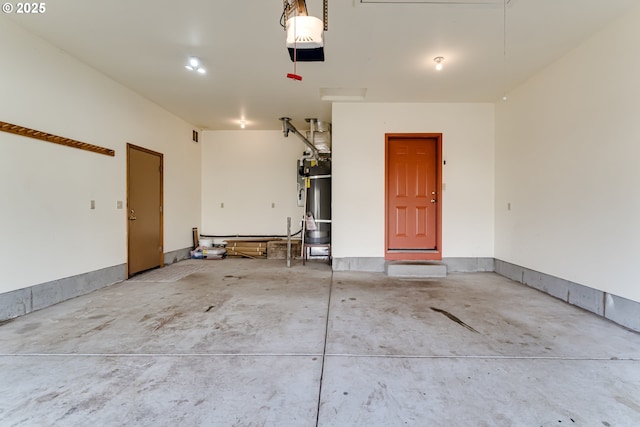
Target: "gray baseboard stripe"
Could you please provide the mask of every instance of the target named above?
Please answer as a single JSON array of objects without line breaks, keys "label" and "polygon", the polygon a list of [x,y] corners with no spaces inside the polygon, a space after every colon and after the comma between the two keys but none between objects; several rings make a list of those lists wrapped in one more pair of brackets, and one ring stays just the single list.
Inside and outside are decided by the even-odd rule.
[{"label": "gray baseboard stripe", "polygon": [[94,271],[37,285],[0,294],[0,321],[6,320],[23,315],[96,290],[126,280],[126,265],[122,264]]},{"label": "gray baseboard stripe", "polygon": [[184,248],[177,250],[173,251],[164,253],[164,264],[166,265],[171,264],[187,259],[191,258],[191,253],[190,253],[193,248]]},{"label": "gray baseboard stripe", "polygon": [[[382,257],[347,257],[345,258],[333,258],[332,267],[334,271],[351,271],[374,272],[384,272],[386,260]],[[462,258],[451,258],[444,258],[441,262],[447,266],[447,272],[494,272],[494,258],[478,258],[474,257]]]},{"label": "gray baseboard stripe", "polygon": [[441,261],[447,266],[447,271],[451,273],[460,272],[495,272],[494,263],[494,258],[474,257],[445,258]]},{"label": "gray baseboard stripe", "polygon": [[373,272],[385,272],[385,262],[384,258],[372,257],[348,257],[344,258],[332,258],[332,269],[335,271],[350,271]]},{"label": "gray baseboard stripe", "polygon": [[576,306],[599,315],[634,331],[640,332],[640,303],[576,283],[503,261],[495,259],[495,272],[503,276],[548,294]]}]

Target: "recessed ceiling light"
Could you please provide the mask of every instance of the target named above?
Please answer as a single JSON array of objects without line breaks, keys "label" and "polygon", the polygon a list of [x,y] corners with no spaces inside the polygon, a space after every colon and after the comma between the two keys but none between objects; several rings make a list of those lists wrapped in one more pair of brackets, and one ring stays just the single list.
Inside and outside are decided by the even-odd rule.
[{"label": "recessed ceiling light", "polygon": [[187,65],[185,65],[185,68],[192,71],[195,71],[201,74],[205,74],[207,72],[206,71],[201,65],[200,59],[197,57],[190,57]]},{"label": "recessed ceiling light", "polygon": [[434,62],[436,63],[435,69],[438,71],[442,70],[443,66],[442,62],[444,61],[444,57],[439,56],[439,57],[434,58]]}]

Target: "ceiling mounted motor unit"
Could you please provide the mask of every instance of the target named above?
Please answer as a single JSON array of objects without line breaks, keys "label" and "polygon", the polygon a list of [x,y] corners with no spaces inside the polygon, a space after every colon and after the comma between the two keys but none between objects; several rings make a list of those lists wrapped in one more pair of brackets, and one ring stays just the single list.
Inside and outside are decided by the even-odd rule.
[{"label": "ceiling mounted motor unit", "polygon": [[323,39],[324,25],[323,21],[318,18],[311,16],[296,16],[287,20],[286,26],[287,36],[286,44],[292,61],[324,61],[324,41]]},{"label": "ceiling mounted motor unit", "polygon": [[328,0],[323,0],[323,14],[324,20],[309,15],[307,9],[305,0],[283,0],[284,8],[281,23],[286,32],[286,45],[290,57],[293,62],[300,61],[324,61],[324,33],[327,29],[328,9]]}]

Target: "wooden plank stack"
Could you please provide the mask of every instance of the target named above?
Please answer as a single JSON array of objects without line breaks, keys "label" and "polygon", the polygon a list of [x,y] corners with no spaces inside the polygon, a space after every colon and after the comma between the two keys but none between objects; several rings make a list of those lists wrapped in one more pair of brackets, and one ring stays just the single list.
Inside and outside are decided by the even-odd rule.
[{"label": "wooden plank stack", "polygon": [[[229,239],[224,241],[228,257],[262,258],[275,259],[286,259],[287,243],[287,239],[269,238],[251,238],[247,239]],[[301,239],[292,239],[291,244],[291,254],[292,258],[299,258],[301,253]]]},{"label": "wooden plank stack", "polygon": [[262,239],[240,240],[233,239],[225,241],[227,252],[227,256],[232,257],[261,258],[266,258],[267,246],[269,239]]},{"label": "wooden plank stack", "polygon": [[[268,242],[267,249],[267,259],[279,259],[283,260],[286,259],[287,249],[287,239],[282,239],[280,240],[272,240]],[[301,250],[301,239],[291,239],[291,255],[292,259],[300,258]]]}]

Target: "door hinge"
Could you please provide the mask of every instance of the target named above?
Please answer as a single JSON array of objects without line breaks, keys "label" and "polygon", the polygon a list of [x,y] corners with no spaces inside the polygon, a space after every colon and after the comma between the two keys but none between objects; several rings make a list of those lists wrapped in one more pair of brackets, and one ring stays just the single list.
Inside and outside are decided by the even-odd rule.
[{"label": "door hinge", "polygon": [[159,251],[161,254],[163,250],[162,246],[159,246]]},{"label": "door hinge", "polygon": [[161,214],[163,212],[163,208],[161,205],[159,210]]}]

